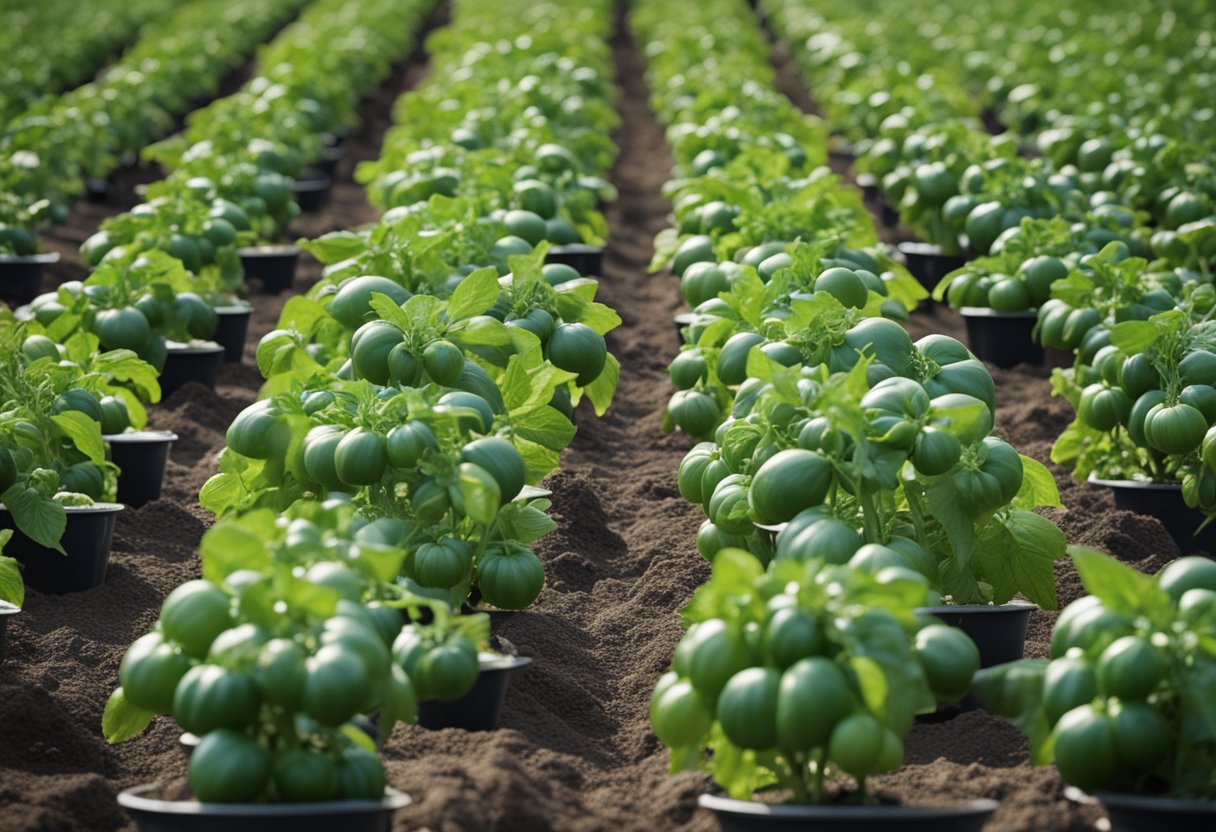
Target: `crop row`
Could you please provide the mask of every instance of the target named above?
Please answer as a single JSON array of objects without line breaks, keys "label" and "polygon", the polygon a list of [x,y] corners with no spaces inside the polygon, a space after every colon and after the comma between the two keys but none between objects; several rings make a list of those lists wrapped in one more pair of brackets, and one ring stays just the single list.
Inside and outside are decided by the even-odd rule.
[{"label": "crop row", "polygon": [[143,29],[140,39],[94,81],[60,95],[42,99],[6,124],[0,146],[0,254],[27,256],[37,253],[36,231],[41,227],[65,221],[72,203],[83,192],[86,178],[103,178],[135,156],[148,143],[169,133],[178,121],[201,98],[214,94],[223,79],[303,5],[303,0],[276,0],[267,4],[233,0],[208,0],[183,5]]}]

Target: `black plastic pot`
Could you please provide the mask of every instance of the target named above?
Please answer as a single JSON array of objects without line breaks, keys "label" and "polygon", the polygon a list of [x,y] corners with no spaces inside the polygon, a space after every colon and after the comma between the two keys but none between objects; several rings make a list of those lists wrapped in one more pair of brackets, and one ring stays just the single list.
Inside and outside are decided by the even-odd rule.
[{"label": "black plastic pot", "polygon": [[881,221],[885,226],[893,229],[899,227],[899,213],[888,203],[884,200],[880,207],[880,217]]},{"label": "black plastic pot", "polygon": [[20,608],[6,602],[0,600],[0,664],[3,664],[7,649],[7,627],[8,619],[21,611]]},{"label": "black plastic pot", "polygon": [[584,276],[598,276],[602,275],[603,259],[603,248],[581,244],[562,245],[550,248],[546,258],[546,263],[558,263],[568,265]]},{"label": "black plastic pot", "polygon": [[239,363],[243,356],[253,307],[246,305],[235,305],[216,308],[218,322],[216,330],[212,337],[213,341],[224,348],[223,363]]},{"label": "black plastic pot", "polygon": [[943,254],[939,245],[916,242],[904,242],[897,245],[898,251],[904,255],[909,272],[928,290],[932,290],[947,274],[965,265],[966,257]]},{"label": "black plastic pot", "polygon": [[865,173],[856,175],[856,183],[862,191],[863,197],[866,200],[873,201],[879,199],[881,194],[877,177],[871,174]]},{"label": "black plastic pot", "polygon": [[309,173],[318,173],[330,177],[331,179],[335,177],[338,165],[343,155],[343,150],[339,147],[327,147],[323,152],[320,158],[315,161],[309,166],[305,168],[305,173],[306,179]]},{"label": "black plastic pot", "polygon": [[306,170],[304,174],[293,182],[292,188],[295,199],[301,210],[307,212],[316,212],[321,210],[327,200],[332,181],[329,176],[319,171],[310,171]]},{"label": "black plastic pot", "polygon": [[276,295],[292,287],[301,249],[293,245],[276,245],[242,248],[237,251],[247,278],[256,278],[261,281],[263,292]]},{"label": "black plastic pot", "polygon": [[116,516],[125,507],[115,503],[96,503],[90,506],[66,508],[67,522],[60,542],[66,554],[41,546],[17,529],[8,510],[0,506],[0,528],[13,529],[14,533],[5,550],[5,554],[15,558],[21,565],[26,586],[47,594],[60,594],[87,590],[100,585],[104,580],[109,557]]},{"label": "black plastic pot", "polygon": [[1100,803],[1108,814],[1111,832],[1159,832],[1164,829],[1173,832],[1210,832],[1216,828],[1216,802],[1102,792],[1090,796],[1073,787],[1068,787],[1065,792],[1068,799],[1087,804]]},{"label": "black plastic pot", "polygon": [[157,784],[149,784],[122,791],[117,800],[134,821],[139,832],[213,832],[219,828],[227,832],[329,832],[339,829],[343,832],[389,832],[393,812],[410,804],[411,797],[392,788],[386,788],[383,800],[345,800],[309,803],[266,804],[234,804],[202,803],[192,800],[164,800],[151,797],[162,788]]},{"label": "black plastic pot", "polygon": [[[934,615],[947,625],[960,629],[972,639],[979,651],[981,669],[1022,659],[1030,615],[1037,608],[1032,603],[1015,601],[1004,605],[947,605],[919,608],[916,612]],[[920,721],[937,722],[949,719],[963,712],[977,709],[981,706],[976,698],[969,694],[958,702],[944,706],[934,713],[922,717]]]},{"label": "black plastic pot", "polygon": [[32,302],[41,292],[44,266],[57,262],[61,258],[57,252],[47,252],[28,256],[0,256],[0,298],[13,307]]},{"label": "black plastic pot", "polygon": [[710,795],[700,795],[698,804],[715,815],[723,832],[845,832],[889,832],[893,830],[906,830],[910,832],[979,832],[999,804],[993,800],[975,800],[952,807],[932,808],[908,807],[896,805],[850,806],[815,806],[772,804],[750,801],[743,801]]},{"label": "black plastic pot", "polygon": [[216,343],[193,346],[169,347],[160,377],[162,398],[166,398],[187,382],[197,382],[211,389],[215,388],[217,376],[224,359],[225,349]]},{"label": "black plastic pot", "polygon": [[1041,365],[1044,361],[1044,350],[1031,338],[1038,316],[1033,312],[1001,312],[981,307],[963,307],[960,311],[964,319],[971,351],[979,358],[1002,368],[1011,368],[1023,363]]},{"label": "black plastic pot", "polygon": [[110,458],[120,469],[117,491],[117,500],[130,507],[137,508],[160,497],[165,469],[172,443],[178,438],[176,434],[166,431],[138,431],[127,433],[103,436],[110,446]]},{"label": "black plastic pot", "polygon": [[108,176],[104,177],[85,177],[83,181],[85,194],[87,201],[96,204],[108,203],[112,199],[116,186],[113,177]]},{"label": "black plastic pot", "polygon": [[480,674],[473,688],[465,697],[451,702],[429,701],[420,701],[418,725],[428,729],[459,728],[470,731],[493,730],[497,728],[511,673],[525,668],[531,664],[531,658],[502,656],[482,660]]},{"label": "black plastic pot", "polygon": [[1194,533],[1204,518],[1199,512],[1187,506],[1183,498],[1180,485],[1122,480],[1107,480],[1091,477],[1089,483],[1113,490],[1115,508],[1157,518],[1166,529],[1178,545],[1183,554],[1191,554],[1199,550],[1216,556],[1216,525],[1210,525],[1197,535]]}]

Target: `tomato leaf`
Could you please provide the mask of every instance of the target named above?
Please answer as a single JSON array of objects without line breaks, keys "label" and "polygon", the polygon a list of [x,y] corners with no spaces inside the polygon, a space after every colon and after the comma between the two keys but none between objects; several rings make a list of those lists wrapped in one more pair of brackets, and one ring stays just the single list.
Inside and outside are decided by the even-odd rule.
[{"label": "tomato leaf", "polygon": [[1087,591],[1098,598],[1111,609],[1123,611],[1131,615],[1143,614],[1158,622],[1167,622],[1173,614],[1170,598],[1158,585],[1153,577],[1121,563],[1111,556],[1096,550],[1074,546],[1067,549]]},{"label": "tomato leaf", "polygon": [[454,322],[483,314],[494,305],[498,298],[500,290],[497,273],[493,267],[485,267],[476,270],[461,280],[447,302],[448,308],[447,312],[449,320]]},{"label": "tomato leaf", "polygon": [[120,686],[111,695],[107,701],[103,714],[102,722],[103,732],[108,743],[116,744],[139,735],[148,727],[155,715],[154,713],[131,704],[126,698]]},{"label": "tomato leaf", "polygon": [[1067,540],[1064,534],[1054,523],[1032,512],[1015,509],[1003,517],[996,515],[981,531],[975,557],[974,571],[993,586],[993,603],[1004,604],[1020,593],[1043,609],[1057,609],[1057,600],[1053,569],[1055,561],[1064,558],[1067,548]]},{"label": "tomato leaf", "polygon": [[[19,565],[15,558],[0,555],[0,600],[11,604],[20,608],[24,603],[25,589]],[[11,529],[0,530],[0,551],[1,553],[14,533]]]},{"label": "tomato leaf", "polygon": [[51,499],[43,496],[34,488],[18,483],[8,489],[0,498],[13,517],[14,523],[21,532],[37,543],[66,555],[61,545],[60,540],[66,527],[66,513],[63,506]]},{"label": "tomato leaf", "polygon": [[597,416],[602,416],[607,410],[611,403],[619,381],[620,366],[618,361],[614,355],[608,354],[604,369],[599,376],[583,389],[584,393],[591,402]]},{"label": "tomato leaf", "polygon": [[105,463],[105,444],[102,438],[100,424],[83,412],[71,410],[53,415],[51,419],[80,452],[86,455],[91,463],[100,464]]},{"label": "tomato leaf", "polygon": [[203,576],[212,582],[221,583],[229,574],[240,569],[264,570],[273,563],[273,557],[266,551],[265,541],[270,535],[260,534],[245,526],[246,515],[240,523],[221,523],[214,526],[205,533],[200,543]]},{"label": "tomato leaf", "polygon": [[1045,465],[1030,457],[1021,455],[1023,470],[1022,484],[1013,501],[1014,507],[1030,510],[1041,507],[1063,508],[1058,489],[1054,478]]}]

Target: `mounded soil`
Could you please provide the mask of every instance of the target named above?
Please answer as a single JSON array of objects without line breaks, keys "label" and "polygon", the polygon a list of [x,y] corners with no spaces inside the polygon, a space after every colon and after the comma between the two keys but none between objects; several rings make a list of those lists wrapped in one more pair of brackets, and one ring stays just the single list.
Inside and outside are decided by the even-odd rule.
[{"label": "mounded soil", "polygon": [[[668,756],[648,728],[647,701],[681,634],[678,611],[709,572],[692,543],[702,516],[678,496],[674,472],[691,441],[658,430],[670,389],[664,368],[678,347],[671,316],[682,309],[676,282],[669,274],[647,275],[653,235],[667,226],[670,207],[658,194],[672,167],[662,133],[647,106],[641,55],[622,27],[614,40],[623,127],[616,136],[622,151],[612,176],[621,198],[606,209],[611,228],[600,295],[625,321],[608,339],[623,368],[616,401],[606,417],[577,413],[578,435],[550,480],[558,529],[538,544],[549,581],[537,603],[526,612],[493,615],[494,634],[536,661],[511,681],[500,730],[485,733],[400,727],[385,748],[389,782],[416,800],[394,818],[395,830],[714,830],[715,820],[696,808],[696,797],[712,787],[706,774],[667,775]],[[184,777],[185,763],[172,719],[159,718],[143,737],[107,747],[99,725],[125,647],[153,623],[165,594],[198,574],[197,543],[211,518],[196,505],[197,491],[212,473],[230,419],[255,399],[260,379],[252,360],[256,339],[273,327],[285,296],[255,295],[250,341],[243,364],[225,366],[215,391],[189,384],[153,410],[152,426],[177,432],[162,499],[119,515],[108,580],[96,590],[62,597],[30,592],[25,609],[10,626],[8,655],[0,669],[0,827],[6,830],[113,830],[134,828],[113,799],[117,791],[140,783]],[[912,729],[904,769],[880,779],[881,791],[917,804],[947,804],[981,796],[1002,801],[987,832],[1059,832],[1092,828],[1098,814],[1069,804],[1054,768],[1032,769],[1021,734],[1000,719],[978,711]],[[1155,571],[1180,552],[1157,521],[1114,509],[1110,497],[1053,467],[1067,511],[1048,511],[1073,542],[1106,550],[1145,571]],[[330,201],[321,213],[301,217],[292,232],[311,236],[377,219],[350,175],[357,161],[376,157],[393,98],[423,77],[426,65],[415,57],[362,107],[363,124],[349,142]],[[1071,419],[1068,404],[1050,397],[1046,370],[1023,367],[997,372],[999,435],[1046,463],[1052,440]],[[51,277],[60,282],[83,274],[75,248],[105,217],[133,203],[130,186],[154,175],[134,169],[119,176],[119,205],[83,205],[51,242],[65,256]],[[961,321],[946,309],[914,314],[912,337],[937,331],[963,338]],[[1027,656],[1045,656],[1054,613],[1035,612],[1027,642]],[[1064,562],[1056,567],[1061,605],[1082,594],[1074,569]],[[296,288],[303,290],[319,277],[319,267],[305,257]],[[782,86],[797,82],[785,65]]]}]

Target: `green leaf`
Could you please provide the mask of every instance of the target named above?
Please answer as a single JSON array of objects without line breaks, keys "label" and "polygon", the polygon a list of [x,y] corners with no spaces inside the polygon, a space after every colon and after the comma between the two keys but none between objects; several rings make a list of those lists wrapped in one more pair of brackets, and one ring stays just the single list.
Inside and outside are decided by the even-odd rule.
[{"label": "green leaf", "polygon": [[120,686],[110,696],[105,707],[102,720],[103,733],[109,745],[119,743],[139,735],[148,727],[155,715],[154,713],[131,704],[126,698]]},{"label": "green leaf", "polygon": [[95,366],[98,371],[108,374],[115,380],[135,389],[139,392],[143,400],[152,403],[160,402],[161,392],[158,372],[152,365],[140,358],[132,351],[123,349],[103,352],[97,354]]},{"label": "green leaf", "polygon": [[364,572],[369,574],[374,580],[384,583],[391,583],[400,572],[406,555],[405,551],[399,548],[367,543],[359,543],[355,548],[356,554],[356,565]]},{"label": "green leaf", "polygon": [[873,659],[866,656],[850,656],[849,661],[850,666],[856,675],[862,698],[867,708],[882,720],[885,713],[888,694],[887,680],[881,665]]},{"label": "green leaf", "polygon": [[367,242],[361,235],[348,231],[338,231],[326,234],[316,239],[301,239],[296,243],[319,261],[325,264],[329,264],[355,257],[363,253],[367,248]]},{"label": "green leaf", "polygon": [[200,544],[203,577],[215,583],[222,583],[227,576],[240,569],[262,571],[273,565],[273,556],[265,545],[266,537],[236,522],[219,522],[205,533]]},{"label": "green leaf", "polygon": [[381,320],[392,323],[406,333],[416,327],[416,319],[412,319],[405,309],[397,304],[393,299],[383,293],[373,292],[369,302],[371,308]]},{"label": "green leaf", "polygon": [[41,496],[37,490],[18,483],[9,488],[0,498],[12,515],[15,524],[20,531],[39,544],[66,555],[60,543],[66,524],[66,513],[63,507],[52,499]]},{"label": "green leaf", "polygon": [[106,457],[105,444],[101,433],[100,424],[84,413],[77,411],[65,411],[51,416],[55,424],[80,452],[86,455],[90,461],[96,464],[104,464]]},{"label": "green leaf", "polygon": [[600,335],[604,335],[621,325],[622,321],[618,314],[611,308],[603,304],[594,302],[583,305],[580,322],[590,327]]},{"label": "green leaf", "polygon": [[1049,470],[1043,464],[1032,458],[1022,455],[1023,479],[1019,492],[1013,500],[1014,507],[1030,510],[1041,507],[1063,508],[1056,482]]},{"label": "green leaf", "polygon": [[483,267],[466,276],[457,286],[448,300],[448,318],[453,322],[483,314],[494,305],[499,296],[500,288],[496,270],[491,267]]},{"label": "green leaf", "polygon": [[1159,336],[1161,329],[1158,325],[1148,321],[1133,320],[1119,323],[1113,326],[1110,331],[1111,344],[1127,355],[1134,355],[1145,351]]},{"label": "green leaf", "polygon": [[1066,555],[1067,540],[1064,534],[1054,523],[1030,511],[1014,509],[1003,518],[998,514],[981,531],[975,557],[975,573],[993,587],[993,601],[999,604],[1007,602],[1019,593],[1043,609],[1057,609],[1053,563]]},{"label": "green leaf", "polygon": [[476,346],[507,348],[513,345],[513,338],[518,332],[536,338],[524,330],[508,327],[496,319],[488,316],[478,315],[467,319],[448,330],[448,335],[456,342],[465,348]]},{"label": "green leaf", "polygon": [[1088,548],[1073,546],[1067,550],[1088,593],[1099,598],[1107,607],[1132,616],[1142,613],[1158,621],[1172,616],[1172,607],[1168,595],[1159,587],[1155,578],[1121,563],[1106,553]]},{"label": "green leaf", "polygon": [[511,422],[514,433],[551,450],[560,451],[567,447],[573,439],[576,431],[575,427],[564,415],[548,405],[542,405],[524,412],[511,414]]},{"label": "green leaf", "polygon": [[614,355],[608,354],[604,369],[596,379],[583,389],[585,394],[592,404],[597,416],[602,416],[607,410],[611,403],[619,381],[620,366],[618,361]]},{"label": "green leaf", "polygon": [[[25,588],[19,565],[15,558],[0,555],[0,600],[11,604],[17,607],[22,607],[24,602]],[[12,534],[12,529],[0,530],[0,552]]]}]

